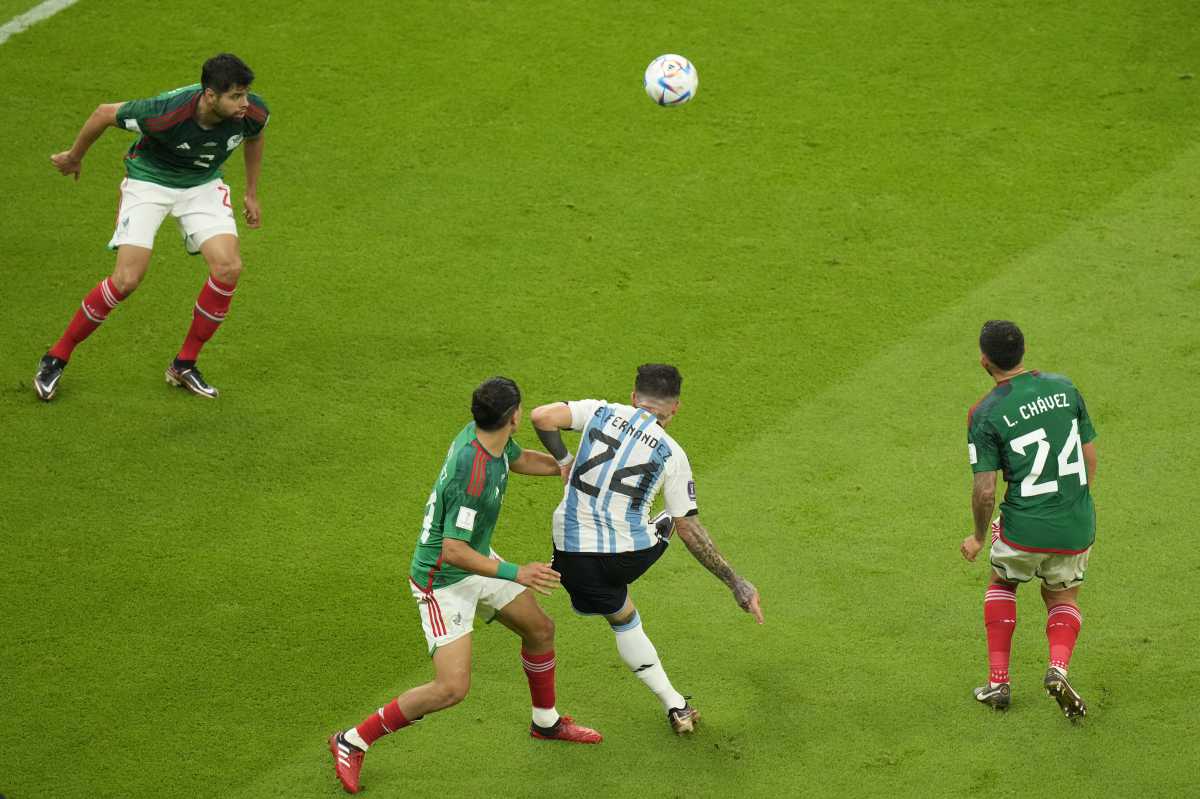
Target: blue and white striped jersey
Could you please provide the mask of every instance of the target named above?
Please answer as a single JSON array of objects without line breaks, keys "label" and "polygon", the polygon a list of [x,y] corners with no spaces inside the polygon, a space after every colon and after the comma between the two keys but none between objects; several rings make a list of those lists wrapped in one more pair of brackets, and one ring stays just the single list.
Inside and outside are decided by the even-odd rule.
[{"label": "blue and white striped jersey", "polygon": [[683,449],[659,425],[655,416],[647,410],[590,399],[567,403],[572,415],[571,429],[583,432],[563,498],[553,515],[553,536],[556,549],[567,552],[616,553],[647,549],[657,542],[647,518],[657,492],[663,489],[666,509],[675,518],[696,512],[695,488],[689,461]]}]

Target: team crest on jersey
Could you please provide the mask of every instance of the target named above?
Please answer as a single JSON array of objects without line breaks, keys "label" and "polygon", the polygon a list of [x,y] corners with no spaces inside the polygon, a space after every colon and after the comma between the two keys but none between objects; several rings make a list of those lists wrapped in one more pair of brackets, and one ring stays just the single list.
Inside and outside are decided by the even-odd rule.
[{"label": "team crest on jersey", "polygon": [[239,134],[235,134],[229,138],[226,145],[228,150],[230,151],[236,148],[243,140],[243,136]]}]

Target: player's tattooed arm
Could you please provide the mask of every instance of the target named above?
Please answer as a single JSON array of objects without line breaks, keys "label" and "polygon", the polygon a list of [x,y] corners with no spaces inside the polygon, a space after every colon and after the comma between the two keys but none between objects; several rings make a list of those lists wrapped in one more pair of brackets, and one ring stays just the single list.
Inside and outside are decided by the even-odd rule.
[{"label": "player's tattooed arm", "polygon": [[971,500],[973,524],[973,532],[965,537],[960,545],[960,552],[967,561],[974,562],[984,545],[986,532],[990,526],[995,504],[996,472],[975,472]]},{"label": "player's tattooed arm", "polygon": [[747,580],[739,576],[717,548],[709,533],[696,515],[675,518],[675,523],[678,534],[694,557],[707,569],[730,588],[739,607],[755,616],[757,622],[761,624],[763,620],[757,589]]}]

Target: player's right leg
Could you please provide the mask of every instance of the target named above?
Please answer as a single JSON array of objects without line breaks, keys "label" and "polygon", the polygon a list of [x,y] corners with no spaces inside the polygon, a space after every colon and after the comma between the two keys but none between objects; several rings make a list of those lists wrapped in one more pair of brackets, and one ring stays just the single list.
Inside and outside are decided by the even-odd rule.
[{"label": "player's right leg", "polygon": [[[111,276],[104,279],[87,294],[61,337],[41,359],[33,384],[37,396],[46,402],[54,398],[63,372],[76,347],[98,329],[112,311],[137,288],[147,271],[152,251],[149,246],[126,244],[118,248],[116,265]],[[152,245],[153,232],[149,238]]]},{"label": "player's right leg", "polygon": [[335,772],[344,789],[349,793],[357,793],[361,788],[359,777],[365,752],[377,739],[408,726],[428,714],[451,707],[465,699],[470,687],[471,639],[469,631],[444,646],[439,646],[434,652],[432,658],[435,673],[433,681],[410,689],[385,706],[380,708],[354,727],[331,735],[328,744],[334,759]]}]

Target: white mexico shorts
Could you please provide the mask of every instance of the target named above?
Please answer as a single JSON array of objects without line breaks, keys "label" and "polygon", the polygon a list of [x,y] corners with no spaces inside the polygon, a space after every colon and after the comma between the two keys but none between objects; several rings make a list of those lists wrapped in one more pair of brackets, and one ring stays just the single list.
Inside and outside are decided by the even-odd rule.
[{"label": "white mexico shorts", "polygon": [[427,591],[410,579],[413,597],[417,602],[430,655],[437,649],[473,631],[473,619],[478,615],[485,623],[492,621],[498,611],[527,589],[514,581],[476,575],[470,575],[456,583]]},{"label": "white mexico shorts", "polygon": [[1053,591],[1070,589],[1080,585],[1084,580],[1091,549],[1073,554],[1034,552],[1017,549],[1007,544],[999,536],[993,536],[990,555],[990,562],[996,574],[1006,581],[1024,583],[1039,577],[1047,588]]},{"label": "white mexico shorts", "polygon": [[175,217],[188,254],[197,254],[204,242],[216,235],[227,234],[238,235],[228,186],[219,178],[191,188],[173,188],[147,181],[127,178],[122,182],[115,231],[107,247],[114,250],[123,245],[132,245],[152,249],[157,231],[168,213]]}]

